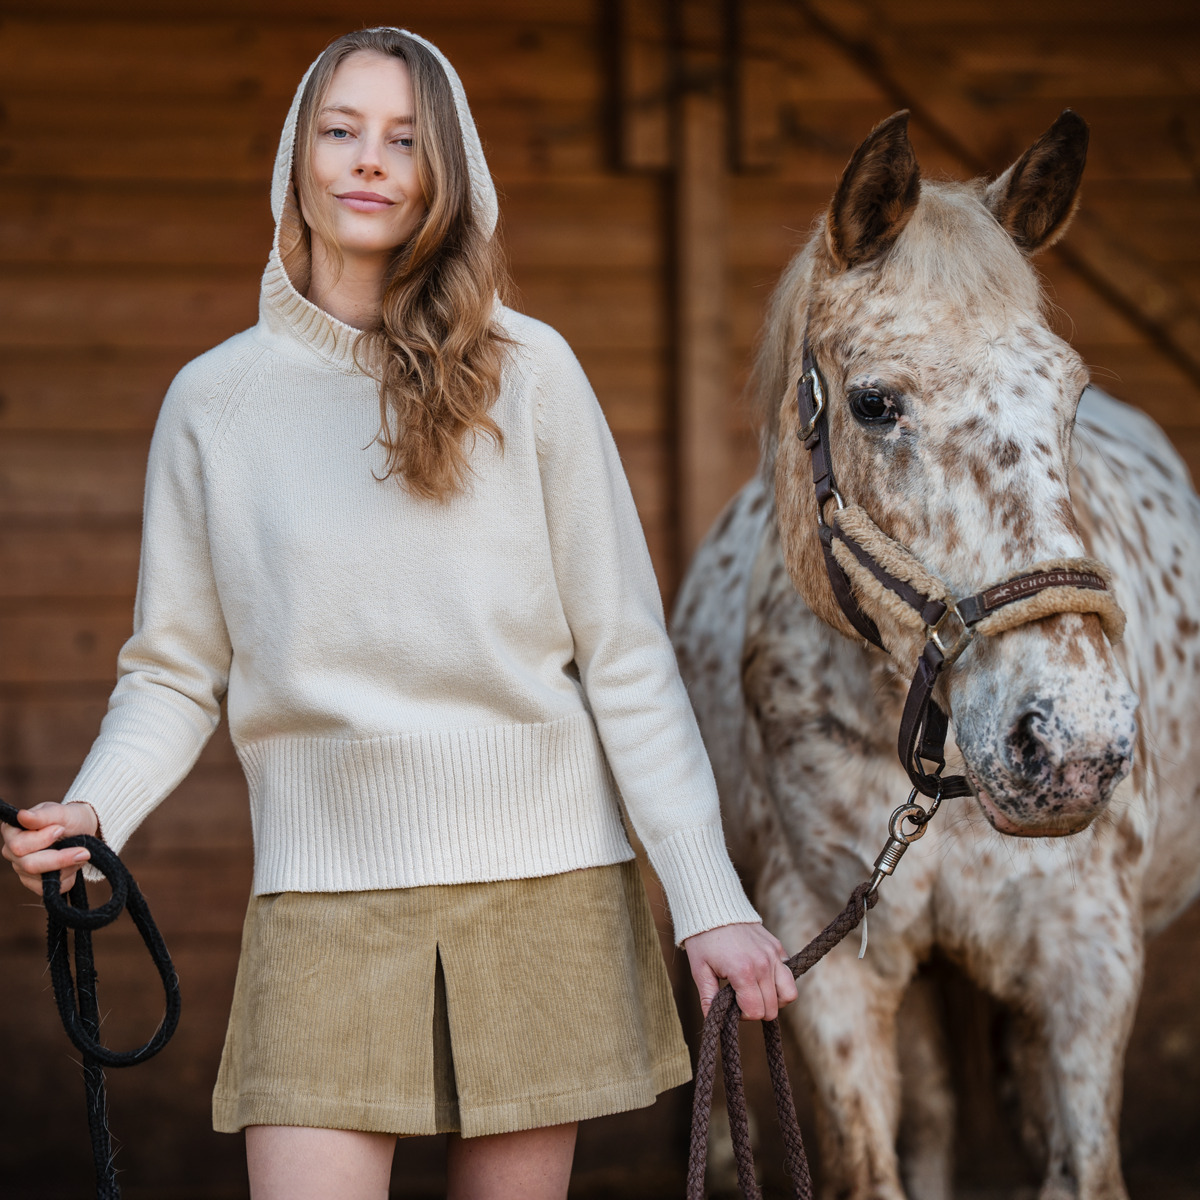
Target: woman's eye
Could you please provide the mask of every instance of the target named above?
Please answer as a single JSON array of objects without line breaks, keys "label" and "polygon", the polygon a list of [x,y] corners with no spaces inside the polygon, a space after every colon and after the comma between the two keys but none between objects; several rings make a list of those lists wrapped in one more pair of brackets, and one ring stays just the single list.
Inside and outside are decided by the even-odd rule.
[{"label": "woman's eye", "polygon": [[412,149],[414,144],[414,139],[412,135],[406,135],[399,138],[395,139],[395,143],[404,149]]},{"label": "woman's eye", "polygon": [[898,420],[899,413],[894,401],[887,394],[875,389],[865,389],[852,392],[849,398],[851,410],[856,419],[863,424],[876,426],[891,424]]},{"label": "woman's eye", "polygon": [[349,133],[346,129],[336,128],[326,131],[328,136],[335,140],[344,140],[349,137]]}]

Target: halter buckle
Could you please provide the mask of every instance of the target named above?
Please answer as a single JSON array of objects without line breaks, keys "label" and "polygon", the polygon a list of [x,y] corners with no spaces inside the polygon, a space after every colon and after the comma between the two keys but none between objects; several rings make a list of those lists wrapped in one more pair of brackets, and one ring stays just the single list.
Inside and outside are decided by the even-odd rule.
[{"label": "halter buckle", "polygon": [[814,401],[814,408],[812,417],[800,430],[798,434],[801,441],[806,441],[811,435],[817,423],[825,408],[825,396],[820,375],[814,364],[801,377],[801,384],[807,384]]},{"label": "halter buckle", "polygon": [[973,638],[975,632],[966,623],[952,600],[946,600],[946,610],[936,623],[926,627],[927,640],[933,643],[941,653],[947,666],[951,664],[962,654]]}]

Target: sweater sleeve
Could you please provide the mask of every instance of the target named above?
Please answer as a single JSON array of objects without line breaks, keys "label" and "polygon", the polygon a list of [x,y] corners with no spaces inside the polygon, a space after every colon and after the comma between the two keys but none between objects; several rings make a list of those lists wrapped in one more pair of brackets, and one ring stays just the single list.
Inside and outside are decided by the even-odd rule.
[{"label": "sweater sleeve", "polygon": [[574,642],[576,666],[606,755],[630,819],[668,896],[677,944],[692,934],[722,925],[761,920],[744,893],[724,842],[715,780],[666,630],[659,590],[636,509],[612,436],[586,377],[570,349],[555,334],[555,343],[538,369],[537,410],[540,469],[556,580]]},{"label": "sweater sleeve", "polygon": [[219,720],[219,705],[228,683],[231,649],[217,594],[207,536],[200,444],[189,415],[200,407],[186,369],[170,388],[158,419],[149,452],[143,519],[143,534],[133,633],[119,653],[116,683],[100,733],[64,800],[89,802],[97,812],[106,842],[118,852],[138,825],[176,787],[192,767]]}]

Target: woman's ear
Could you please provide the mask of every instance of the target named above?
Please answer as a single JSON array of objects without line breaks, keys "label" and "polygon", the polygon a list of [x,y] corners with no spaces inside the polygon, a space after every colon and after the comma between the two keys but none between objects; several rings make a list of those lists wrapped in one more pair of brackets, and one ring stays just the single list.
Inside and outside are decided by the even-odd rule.
[{"label": "woman's ear", "polygon": [[843,174],[827,215],[827,238],[829,250],[838,266],[844,268],[875,258],[886,250],[900,234],[916,206],[920,191],[920,173],[907,131],[909,112],[901,111],[881,122],[858,147]]},{"label": "woman's ear", "polygon": [[1075,113],[1067,108],[1043,135],[1005,172],[989,186],[985,194],[985,203],[1023,252],[1031,255],[1052,244],[1064,233],[1074,213],[1085,163],[1089,138],[1088,125]]}]

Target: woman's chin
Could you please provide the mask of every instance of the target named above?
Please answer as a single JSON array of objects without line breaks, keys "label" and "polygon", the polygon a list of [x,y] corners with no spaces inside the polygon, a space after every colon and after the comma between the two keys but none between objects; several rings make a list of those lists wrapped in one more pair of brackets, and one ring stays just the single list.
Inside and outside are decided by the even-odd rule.
[{"label": "woman's chin", "polygon": [[[340,214],[341,219],[332,223],[333,248],[343,259],[378,260],[386,261],[408,238],[412,231],[409,226],[398,227],[395,223],[382,221],[383,214],[363,214],[347,212]],[[314,256],[319,252],[317,246],[319,236],[314,228],[313,232]]]}]

